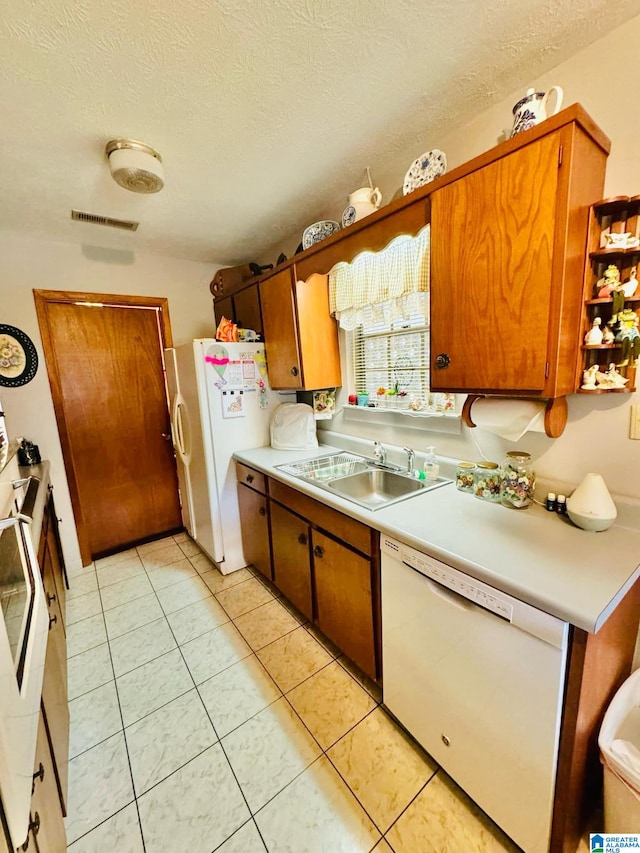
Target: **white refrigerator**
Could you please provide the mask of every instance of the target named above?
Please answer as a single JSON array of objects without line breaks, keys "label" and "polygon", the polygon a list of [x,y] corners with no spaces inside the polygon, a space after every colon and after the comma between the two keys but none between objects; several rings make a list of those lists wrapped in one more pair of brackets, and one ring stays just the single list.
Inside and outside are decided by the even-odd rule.
[{"label": "white refrigerator", "polygon": [[282,402],[295,402],[295,395],[273,392],[268,385],[264,344],[225,343],[210,339],[197,339],[188,344],[164,350],[171,415],[172,437],[176,455],[184,526],[203,551],[227,574],[246,565],[242,547],[235,467],[232,455],[234,451],[270,445],[269,425],[275,408]]}]

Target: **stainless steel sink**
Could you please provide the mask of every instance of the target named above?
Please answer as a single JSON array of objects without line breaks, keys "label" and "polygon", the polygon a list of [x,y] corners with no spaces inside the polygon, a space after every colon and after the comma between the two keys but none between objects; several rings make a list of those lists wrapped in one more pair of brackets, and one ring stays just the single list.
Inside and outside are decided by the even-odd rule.
[{"label": "stainless steel sink", "polygon": [[397,466],[385,465],[372,460],[349,453],[341,453],[293,464],[277,466],[280,470],[312,483],[318,487],[373,511],[446,484],[452,481],[441,477],[434,482],[416,479],[399,470],[392,470]]},{"label": "stainless steel sink", "polygon": [[427,485],[426,481],[417,480],[392,471],[376,468],[334,480],[328,484],[331,489],[342,496],[370,509],[374,509],[424,490]]}]

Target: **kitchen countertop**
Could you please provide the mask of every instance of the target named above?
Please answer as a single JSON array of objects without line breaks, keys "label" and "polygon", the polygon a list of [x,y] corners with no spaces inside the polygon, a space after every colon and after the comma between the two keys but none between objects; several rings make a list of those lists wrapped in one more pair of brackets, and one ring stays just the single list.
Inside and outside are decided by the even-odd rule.
[{"label": "kitchen countertop", "polygon": [[640,532],[617,524],[602,533],[586,532],[576,527],[565,517],[550,513],[538,505],[519,511],[481,501],[458,491],[452,483],[375,511],[368,510],[275,468],[282,465],[342,451],[344,449],[322,444],[317,450],[285,451],[264,447],[234,453],[234,458],[376,529],[461,570],[471,576],[588,632],[598,631],[640,575]]}]

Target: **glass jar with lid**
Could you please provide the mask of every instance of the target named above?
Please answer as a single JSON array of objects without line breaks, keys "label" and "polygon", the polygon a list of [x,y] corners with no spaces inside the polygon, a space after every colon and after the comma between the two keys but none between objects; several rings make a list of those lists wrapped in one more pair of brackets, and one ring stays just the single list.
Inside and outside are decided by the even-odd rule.
[{"label": "glass jar with lid", "polygon": [[475,497],[491,502],[501,502],[501,495],[500,491],[501,485],[500,469],[497,463],[489,461],[481,461],[476,464],[474,474],[474,493]]},{"label": "glass jar with lid", "polygon": [[500,471],[500,497],[502,504],[508,507],[519,509],[528,508],[533,502],[535,483],[535,473],[532,466],[530,453],[522,451],[509,451],[506,455]]},{"label": "glass jar with lid", "polygon": [[472,494],[474,487],[474,477],[475,463],[467,461],[462,461],[458,463],[456,473],[456,488],[462,492],[464,492]]}]

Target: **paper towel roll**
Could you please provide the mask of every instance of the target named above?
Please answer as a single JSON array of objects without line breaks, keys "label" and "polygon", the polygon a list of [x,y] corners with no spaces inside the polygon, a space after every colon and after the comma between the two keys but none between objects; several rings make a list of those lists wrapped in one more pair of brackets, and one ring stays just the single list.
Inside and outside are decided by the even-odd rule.
[{"label": "paper towel roll", "polygon": [[545,432],[544,417],[546,402],[515,399],[491,398],[485,398],[476,399],[471,406],[470,416],[476,427],[481,428],[512,441],[518,441],[526,431]]}]

